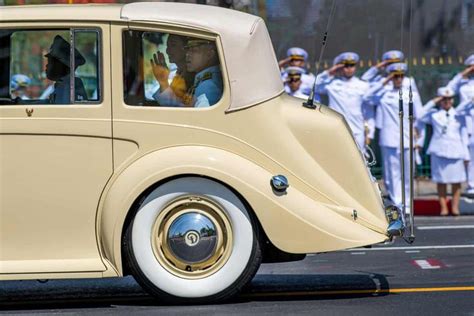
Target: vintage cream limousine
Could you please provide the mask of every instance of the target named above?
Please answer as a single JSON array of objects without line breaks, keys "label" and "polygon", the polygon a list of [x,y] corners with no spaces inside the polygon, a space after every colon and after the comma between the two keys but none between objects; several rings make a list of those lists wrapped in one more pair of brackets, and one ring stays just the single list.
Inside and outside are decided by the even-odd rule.
[{"label": "vintage cream limousine", "polygon": [[0,280],[120,277],[131,274],[150,293],[170,302],[206,302],[224,300],[236,294],[253,278],[261,263],[301,260],[308,253],[325,252],[370,245],[386,241],[404,230],[396,208],[384,206],[378,186],[374,181],[343,117],[325,106],[314,109],[302,106],[302,101],[284,93],[276,58],[266,26],[261,18],[231,10],[207,6],[171,3],[134,3],[123,5],[68,5],[0,7]]}]

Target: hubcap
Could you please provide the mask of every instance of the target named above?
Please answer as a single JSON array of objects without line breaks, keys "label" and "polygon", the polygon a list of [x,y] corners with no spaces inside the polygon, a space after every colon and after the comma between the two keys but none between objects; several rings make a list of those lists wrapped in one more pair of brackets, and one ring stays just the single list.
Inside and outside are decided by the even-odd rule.
[{"label": "hubcap", "polygon": [[185,196],[173,201],[160,213],[155,222],[152,236],[152,243],[155,256],[162,266],[175,275],[185,278],[201,278],[214,273],[222,267],[230,256],[232,241],[232,229],[229,221],[221,206],[205,197]]}]

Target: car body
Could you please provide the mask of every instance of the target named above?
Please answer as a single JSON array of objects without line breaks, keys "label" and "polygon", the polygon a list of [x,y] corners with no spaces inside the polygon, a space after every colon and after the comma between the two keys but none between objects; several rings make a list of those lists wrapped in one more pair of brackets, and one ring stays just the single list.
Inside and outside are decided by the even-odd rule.
[{"label": "car body", "polygon": [[[390,238],[387,228],[389,224],[377,183],[372,177],[343,117],[325,106],[314,109],[303,107],[300,100],[284,94],[277,63],[268,32],[262,19],[251,15],[214,7],[171,3],[136,3],[123,5],[71,5],[0,7],[0,46],[12,52],[1,58],[0,99],[1,196],[0,213],[0,280],[119,277],[131,273],[151,292],[171,301],[212,301],[230,297],[252,278],[261,262],[297,260],[301,254],[334,251],[384,242]],[[186,35],[188,47],[194,38],[216,47],[222,78],[222,92],[218,102],[205,108],[191,107],[153,106],[154,98],[144,97],[145,75],[139,74],[147,65],[143,47],[155,43],[163,44],[163,35]],[[69,104],[52,104],[47,99],[25,100],[11,98],[5,85],[17,65],[13,51],[23,46],[13,42],[48,32],[51,39],[59,29],[70,46],[81,48],[76,38],[95,38],[92,42],[83,41],[86,63],[93,59],[89,79],[81,78],[90,97],[77,101],[77,86],[70,84]],[[141,100],[131,106],[125,99],[134,93]],[[75,52],[71,62],[70,69],[83,62]],[[125,54],[129,54],[132,66],[126,69]],[[194,242],[208,250],[193,251]],[[144,46],[135,50],[125,40]],[[132,77],[130,85],[124,77],[124,71]],[[137,90],[132,90],[137,78],[141,78]],[[225,278],[221,288],[214,285]],[[56,48],[52,45],[48,54],[53,54]],[[44,44],[40,56],[47,52]]]}]

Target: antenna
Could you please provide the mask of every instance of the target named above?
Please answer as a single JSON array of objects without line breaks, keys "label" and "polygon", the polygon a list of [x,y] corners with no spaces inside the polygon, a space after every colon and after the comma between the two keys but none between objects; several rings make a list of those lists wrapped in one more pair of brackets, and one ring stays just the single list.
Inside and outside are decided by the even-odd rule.
[{"label": "antenna", "polygon": [[314,99],[316,86],[317,77],[319,73],[321,63],[324,52],[326,46],[329,28],[336,8],[336,0],[333,0],[330,13],[323,38],[322,45],[318,61],[316,65],[315,81],[314,81],[312,89],[310,94],[306,102],[303,102],[303,106],[313,109],[317,107],[314,103]]}]

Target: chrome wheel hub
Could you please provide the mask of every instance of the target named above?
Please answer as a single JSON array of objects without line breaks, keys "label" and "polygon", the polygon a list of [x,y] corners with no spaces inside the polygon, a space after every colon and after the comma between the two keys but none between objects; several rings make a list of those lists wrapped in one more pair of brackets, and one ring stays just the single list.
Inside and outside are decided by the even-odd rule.
[{"label": "chrome wheel hub", "polygon": [[232,229],[229,221],[221,206],[205,197],[185,196],[173,201],[161,211],[155,222],[151,238],[154,254],[160,264],[170,272],[180,277],[187,278],[201,278],[214,273],[222,267],[230,256],[232,241]]},{"label": "chrome wheel hub", "polygon": [[175,257],[183,262],[193,264],[202,262],[210,258],[215,252],[219,237],[214,224],[206,215],[196,212],[189,212],[181,215],[175,220],[171,224],[169,228],[166,241],[172,253]]}]

